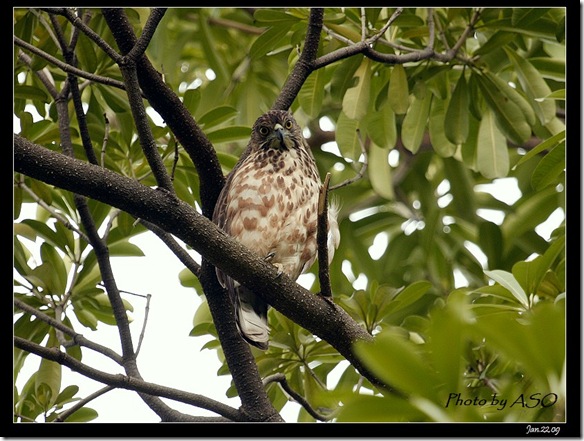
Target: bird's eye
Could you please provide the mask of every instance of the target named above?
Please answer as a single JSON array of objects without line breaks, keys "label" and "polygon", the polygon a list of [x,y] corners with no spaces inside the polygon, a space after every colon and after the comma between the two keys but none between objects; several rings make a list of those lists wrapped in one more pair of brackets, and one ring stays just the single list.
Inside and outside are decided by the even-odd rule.
[{"label": "bird's eye", "polygon": [[287,120],[285,123],[285,128],[287,129],[291,129],[293,125],[292,121],[291,120]]},{"label": "bird's eye", "polygon": [[265,126],[263,126],[259,128],[259,130],[260,134],[264,136],[268,134],[269,133],[269,129]]}]

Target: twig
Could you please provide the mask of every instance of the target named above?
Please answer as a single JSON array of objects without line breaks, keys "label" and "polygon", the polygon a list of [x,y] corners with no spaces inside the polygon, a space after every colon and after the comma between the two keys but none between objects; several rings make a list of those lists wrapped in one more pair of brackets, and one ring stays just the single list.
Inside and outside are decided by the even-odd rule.
[{"label": "twig", "polygon": [[108,55],[114,61],[119,64],[122,60],[123,57],[113,48],[98,34],[94,31],[73,13],[71,9],[65,7],[63,15],[77,28],[81,31]]},{"label": "twig", "polygon": [[130,107],[135,123],[141,148],[154,174],[158,186],[167,190],[170,194],[174,195],[175,191],[162,159],[157,149],[156,142],[152,133],[143,101],[141,96],[136,63],[130,62],[124,57],[123,62],[119,64],[121,72],[127,87],[126,90]]},{"label": "twig", "polygon": [[144,311],[144,319],[138,342],[135,352],[136,357],[138,356],[144,337],[147,324],[148,317],[150,308],[150,302],[152,295],[147,293],[146,298],[146,303]]},{"label": "twig", "polygon": [[[321,68],[340,60],[360,53],[377,62],[388,64],[403,64],[409,62],[414,62],[431,59],[446,63],[450,61],[457,56],[458,52],[470,34],[480,15],[482,9],[477,9],[470,21],[467,27],[457,42],[451,49],[444,53],[438,53],[433,50],[434,40],[434,21],[431,15],[428,21],[429,35],[429,43],[424,49],[418,50],[409,49],[404,47],[403,50],[412,51],[402,55],[384,53],[374,50],[371,43],[380,39],[382,34],[379,33],[369,39],[354,42],[333,32],[325,27],[323,27],[325,31],[335,38],[347,44],[347,47],[341,48],[319,57],[312,64],[312,71]],[[394,19],[399,9],[395,11],[390,20]],[[391,43],[385,43],[393,47],[398,47]]]},{"label": "twig", "polygon": [[112,386],[106,386],[82,399],[69,409],[61,413],[53,422],[63,422],[74,413],[88,403],[93,400],[110,391],[116,389]]},{"label": "twig", "polygon": [[371,44],[380,39],[380,38],[387,30],[390,26],[399,16],[403,12],[403,8],[397,8],[379,32],[373,36],[368,39],[367,41]]},{"label": "twig", "polygon": [[320,295],[326,298],[332,298],[332,291],[330,281],[328,258],[328,245],[327,241],[328,231],[328,193],[331,174],[327,173],[323,184],[320,189],[318,205],[317,232],[317,244],[320,290]]},{"label": "twig", "polygon": [[[153,295],[149,294],[144,295],[124,290],[119,290],[119,294],[123,293],[139,297],[146,298],[146,303],[145,307],[144,320],[140,334],[138,343],[135,351],[135,355],[137,358],[145,333],[150,307],[150,300]],[[101,282],[97,285],[106,288]]]},{"label": "twig", "polygon": [[100,165],[103,167],[105,166],[105,156],[107,144],[108,144],[110,128],[110,123],[106,113],[103,114],[104,118],[104,136],[102,144],[101,153]]},{"label": "twig", "polygon": [[353,183],[363,178],[368,166],[367,152],[364,143],[361,138],[359,129],[357,129],[359,142],[363,156],[364,157],[362,166],[360,170],[355,177],[346,180],[334,186],[330,187],[329,191],[332,191],[344,187]]},{"label": "twig", "polygon": [[96,343],[92,342],[62,323],[42,312],[30,306],[17,298],[14,298],[14,303],[16,307],[30,314],[35,316],[44,322],[67,335],[71,336],[74,342],[80,346],[86,347],[104,355],[121,365],[123,361],[121,356],[111,349]]},{"label": "twig", "polygon": [[284,374],[279,373],[266,377],[263,381],[265,387],[271,383],[275,382],[279,383],[285,392],[289,395],[297,402],[314,418],[320,421],[329,421],[333,416],[328,416],[322,415],[312,408],[310,404],[299,394],[293,390],[287,382],[286,378]]},{"label": "twig", "polygon": [[367,24],[365,8],[360,8],[361,10],[361,35],[361,39],[363,42],[366,38],[367,32]]},{"label": "twig", "polygon": [[159,227],[141,218],[140,222],[147,228],[156,234],[178,258],[196,277],[200,277],[201,273],[201,267],[191,256],[185,249],[180,246],[178,242],[174,239],[172,235],[168,233]]},{"label": "twig", "polygon": [[134,62],[143,55],[150,42],[153,35],[156,30],[158,25],[164,16],[167,8],[153,8],[142,30],[141,34],[133,48],[124,56],[124,60],[131,60]]},{"label": "twig", "polygon": [[95,82],[125,90],[125,86],[123,82],[106,77],[86,72],[71,65],[63,62],[56,58],[30,44],[15,36],[14,39],[14,44],[44,59],[50,63],[64,71],[89,80]]},{"label": "twig", "polygon": [[240,411],[222,403],[204,396],[148,382],[136,377],[119,374],[112,374],[90,367],[57,348],[48,348],[37,344],[15,335],[14,340],[15,347],[34,354],[48,360],[54,361],[88,378],[114,387],[133,391],[150,396],[162,397],[205,409],[223,416],[233,421],[244,421],[245,418]]},{"label": "twig", "polygon": [[27,192],[33,199],[37,204],[49,212],[53,217],[59,221],[68,229],[75,232],[82,238],[89,243],[89,239],[87,235],[76,226],[71,223],[67,218],[63,216],[59,213],[52,207],[45,202],[35,193],[23,182],[17,182],[17,186],[18,186]]}]

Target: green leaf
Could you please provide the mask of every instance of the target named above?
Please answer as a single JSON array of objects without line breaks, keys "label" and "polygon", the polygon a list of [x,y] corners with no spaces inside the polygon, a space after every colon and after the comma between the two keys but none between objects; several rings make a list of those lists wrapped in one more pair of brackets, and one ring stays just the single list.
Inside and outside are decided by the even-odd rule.
[{"label": "green leaf", "polygon": [[300,105],[303,109],[310,117],[315,118],[319,115],[321,109],[324,96],[325,84],[325,74],[324,69],[319,69],[312,72],[306,80],[301,89],[298,95],[298,98]]},{"label": "green leaf", "polygon": [[497,268],[501,262],[503,250],[503,236],[500,228],[497,224],[486,221],[480,223],[478,235],[479,243],[481,249],[487,257],[489,268]]},{"label": "green leaf", "polygon": [[543,151],[552,149],[561,143],[565,141],[566,137],[566,133],[565,129],[543,141],[532,149],[520,159],[517,163],[515,167],[525,162],[534,157],[539,155]]},{"label": "green leaf", "polygon": [[532,126],[535,124],[536,120],[535,112],[532,106],[517,90],[512,87],[504,80],[495,74],[486,71],[486,74],[491,81],[497,86],[500,91],[508,97],[511,101],[517,105],[524,115],[528,124]]},{"label": "green leaf", "polygon": [[142,250],[138,246],[127,241],[118,241],[108,247],[111,256],[137,256],[141,257],[145,255]]},{"label": "green leaf", "polygon": [[100,85],[96,83],[94,86],[97,93],[96,95],[99,99],[100,95],[103,100],[103,105],[104,109],[110,109],[115,113],[122,113],[130,111],[127,94],[124,91],[113,88]]},{"label": "green leaf", "polygon": [[342,112],[340,112],[336,125],[336,131],[335,135],[337,144],[344,157],[351,158],[354,162],[359,158],[361,151],[358,133],[359,122],[349,118]]},{"label": "green leaf", "polygon": [[428,330],[426,331],[427,339],[427,352],[440,380],[443,389],[450,393],[462,390],[462,383],[466,367],[464,359],[460,356],[467,341],[467,332],[464,321],[465,315],[468,314],[467,295],[453,292],[449,295],[446,307],[433,310]]},{"label": "green leaf", "polygon": [[541,124],[544,125],[551,121],[555,115],[556,111],[556,106],[554,100],[540,100],[550,94],[551,90],[539,72],[529,61],[524,58],[519,56],[515,51],[506,50],[506,52],[513,63],[516,69],[520,84],[528,97],[532,102],[536,114]]},{"label": "green leaf", "polygon": [[65,294],[67,283],[68,273],[63,259],[59,254],[56,249],[45,242],[41,246],[40,250],[41,254],[41,259],[43,263],[41,266],[46,266],[49,271],[46,271],[44,280],[52,294],[61,295]]},{"label": "green leaf", "polygon": [[519,302],[525,309],[529,309],[529,301],[525,292],[521,286],[512,274],[506,271],[502,270],[498,270],[486,271],[485,269],[484,273],[489,277],[501,285],[508,289],[511,293]]},{"label": "green leaf", "polygon": [[563,141],[542,158],[535,169],[532,176],[531,183],[532,186],[537,192],[550,185],[557,184],[559,181],[559,176],[565,171],[566,165],[566,160],[565,141]]},{"label": "green leaf", "polygon": [[62,405],[71,402],[75,394],[79,391],[79,387],[76,385],[71,385],[66,387],[61,391],[56,400],[56,404]]},{"label": "green leaf", "polygon": [[214,144],[237,141],[248,140],[250,136],[251,132],[250,127],[246,126],[231,126],[229,127],[221,128],[213,131],[206,134],[209,140]]},{"label": "green leaf", "polygon": [[216,126],[226,121],[228,121],[236,117],[238,112],[234,107],[230,106],[219,106],[212,109],[199,118],[198,119],[198,123],[205,126],[205,129],[209,129],[211,127]]},{"label": "green leaf", "polygon": [[347,89],[353,85],[353,80],[355,73],[361,64],[363,57],[364,56],[359,55],[344,59],[334,71],[331,80],[331,97],[335,100],[342,101],[343,98]]},{"label": "green leaf", "polygon": [[489,314],[478,317],[476,326],[472,328],[477,337],[484,338],[489,346],[498,351],[507,359],[520,365],[529,377],[537,382],[540,388],[550,388],[554,391],[561,376],[565,361],[565,311],[563,307],[548,303],[536,305],[532,313],[520,322],[516,319],[516,314]]},{"label": "green leaf", "polygon": [[396,145],[397,139],[397,132],[396,128],[395,115],[390,107],[386,105],[376,112],[372,112],[368,115],[366,120],[367,128],[367,133],[371,139],[376,145],[385,149],[391,149]]},{"label": "green leaf", "polygon": [[226,65],[219,56],[220,51],[216,47],[217,40],[213,37],[208,25],[208,18],[206,14],[198,13],[198,23],[201,34],[199,41],[203,49],[205,59],[207,62],[209,67],[215,72],[217,84],[227,81],[230,77],[226,69]]},{"label": "green leaf", "polygon": [[566,90],[564,89],[561,89],[557,90],[544,97],[542,98],[544,99],[566,100]]},{"label": "green leaf", "polygon": [[[427,124],[432,99],[432,95],[429,90],[424,90],[419,93],[421,98],[414,94],[413,100],[403,121],[401,134],[404,146],[411,152],[416,154],[422,142]],[[419,82],[417,84],[418,88],[425,89],[421,84],[424,84]]]},{"label": "green leaf", "polygon": [[469,101],[467,83],[463,72],[457,82],[448,105],[444,119],[444,132],[449,141],[456,145],[464,143],[468,137],[469,123]]},{"label": "green leaf", "polygon": [[346,90],[342,103],[343,113],[350,119],[356,120],[360,120],[366,115],[368,108],[370,96],[371,66],[371,60],[364,58],[356,72],[354,78],[357,78],[357,84]]},{"label": "green leaf", "polygon": [[385,330],[376,336],[374,343],[357,342],[354,347],[358,356],[369,369],[385,383],[394,387],[404,393],[438,400],[437,389],[439,382],[435,372],[431,369],[427,361],[422,357],[420,348],[410,341],[404,339],[403,334],[392,330]]},{"label": "green leaf", "polygon": [[511,23],[514,25],[526,25],[530,24],[534,22],[540,18],[548,12],[550,8],[536,7],[538,8],[513,8],[511,19]]},{"label": "green leaf", "polygon": [[506,217],[501,227],[506,239],[506,247],[509,241],[515,240],[530,231],[534,231],[535,227],[546,220],[554,209],[558,207],[558,194],[554,187],[547,187],[542,190],[531,194],[521,199],[515,204],[514,211]]},{"label": "green leaf", "polygon": [[399,292],[396,297],[392,302],[391,312],[395,312],[401,310],[414,303],[427,293],[427,291],[433,286],[430,282],[423,280],[412,283]]},{"label": "green leaf", "polygon": [[[62,368],[60,364],[54,361],[42,358],[40,364],[40,366],[35,379],[35,389],[39,400],[44,406],[46,410],[54,404],[58,397],[61,385],[61,378]],[[47,347],[58,347],[58,342],[54,332],[50,332]]]},{"label": "green leaf", "polygon": [[507,176],[509,169],[509,155],[506,141],[503,135],[499,130],[495,122],[495,117],[491,111],[487,111],[483,114],[483,118],[480,123],[477,144],[477,165],[478,169],[483,176],[490,179],[503,177]]},{"label": "green leaf", "polygon": [[454,155],[457,148],[456,144],[451,143],[447,134],[447,118],[445,114],[446,110],[446,104],[445,100],[434,98],[431,105],[431,109],[429,117],[429,134],[431,143],[434,151],[443,157],[449,157]]},{"label": "green leaf", "polygon": [[406,73],[403,65],[397,64],[392,69],[389,82],[388,97],[389,104],[394,112],[397,114],[404,114],[407,112],[409,105],[409,91]]},{"label": "green leaf", "polygon": [[87,422],[91,421],[95,419],[99,416],[98,412],[91,408],[86,407],[82,407],[69,416],[66,420],[66,422],[71,423],[78,423]]},{"label": "green leaf", "polygon": [[525,116],[519,107],[512,101],[485,75],[475,75],[479,87],[483,94],[485,100],[493,112],[496,118],[497,124],[503,133],[509,140],[517,145],[521,145],[528,139],[531,134],[531,129],[526,120]]},{"label": "green leaf", "polygon": [[91,312],[86,309],[79,307],[74,306],[74,311],[77,318],[82,325],[87,327],[93,330],[96,330],[98,321],[96,316]]},{"label": "green leaf", "polygon": [[283,24],[287,24],[289,22],[282,22],[278,26],[274,26],[269,28],[256,39],[249,50],[249,54],[252,60],[256,60],[264,56],[269,52],[277,48],[284,39],[291,27]]},{"label": "green leaf", "polygon": [[44,103],[48,103],[48,96],[46,92],[42,90],[37,87],[28,85],[15,85],[13,91],[13,99],[22,99],[34,101],[36,100]]},{"label": "green leaf", "polygon": [[547,272],[552,269],[552,264],[560,254],[564,252],[565,248],[565,236],[563,236],[553,242],[543,255],[538,256],[532,260],[528,261],[521,261],[514,264],[512,270],[513,275],[518,281],[527,293],[531,294],[536,292],[539,285]]},{"label": "green leaf", "polygon": [[80,33],[77,41],[77,45],[75,49],[75,55],[79,61],[79,65],[78,67],[89,73],[94,73],[97,68],[97,57],[95,52],[96,48],[95,43],[87,37],[84,33]]},{"label": "green leaf", "polygon": [[389,148],[383,148],[373,145],[369,150],[369,178],[374,191],[380,196],[388,200],[394,200],[394,194],[391,176],[391,168],[388,161]]},{"label": "green leaf", "polygon": [[293,23],[298,21],[298,18],[288,13],[281,9],[262,9],[257,9],[254,13],[254,19],[260,24],[267,23],[272,24],[276,24],[280,25],[284,22],[291,22]]},{"label": "green leaf", "polygon": [[201,99],[201,93],[199,89],[188,89],[184,92],[183,99],[183,103],[193,116],[196,112]]},{"label": "green leaf", "polygon": [[337,421],[343,423],[357,422],[360,423],[373,422],[385,423],[404,420],[409,421],[420,421],[424,419],[424,414],[418,410],[406,400],[396,397],[389,396],[385,397],[369,396],[361,395],[350,399],[347,403],[342,406],[338,415]]}]

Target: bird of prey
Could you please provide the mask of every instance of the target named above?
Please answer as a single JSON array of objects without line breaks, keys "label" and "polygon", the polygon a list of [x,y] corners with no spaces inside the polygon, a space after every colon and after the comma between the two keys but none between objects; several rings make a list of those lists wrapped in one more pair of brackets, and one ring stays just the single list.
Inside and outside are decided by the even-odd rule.
[{"label": "bird of prey", "polygon": [[[213,215],[213,220],[224,232],[276,266],[283,273],[295,280],[314,263],[317,257],[317,216],[319,194],[321,182],[315,160],[299,126],[289,111],[271,110],[259,117],[253,125],[251,137],[246,150],[228,177],[219,197]],[[237,327],[242,337],[250,344],[263,350],[268,348],[269,330],[267,317],[268,305],[264,300],[217,268],[216,273],[221,285],[227,289],[235,309]],[[328,210],[328,254],[330,263],[340,240],[337,218],[338,209],[334,202]]]}]

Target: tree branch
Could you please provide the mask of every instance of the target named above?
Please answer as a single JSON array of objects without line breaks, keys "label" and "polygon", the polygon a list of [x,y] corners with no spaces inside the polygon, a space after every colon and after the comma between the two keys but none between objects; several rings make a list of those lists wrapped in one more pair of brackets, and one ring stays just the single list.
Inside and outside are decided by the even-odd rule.
[{"label": "tree branch", "polygon": [[286,81],[272,108],[273,109],[287,110],[291,105],[311,72],[315,70],[314,65],[320,39],[320,33],[322,29],[324,10],[321,8],[313,8],[310,12],[308,27],[303,50],[298,60]]},{"label": "tree branch", "polygon": [[72,159],[36,145],[15,134],[14,143],[14,160],[15,170],[58,187],[75,191],[128,212],[134,216],[151,222],[182,240],[227,274],[261,296],[272,306],[298,324],[331,344],[368,379],[374,384],[384,388],[384,384],[365,368],[352,351],[353,343],[360,340],[371,341],[372,337],[341,308],[306,290],[286,276],[278,273],[277,269],[222,232],[210,221],[184,202],[142,185],[131,179],[86,163]]},{"label": "tree branch", "polygon": [[125,87],[123,82],[106,77],[89,73],[63,62],[30,44],[15,36],[14,37],[14,44],[44,59],[53,65],[68,73],[87,79],[91,81],[118,88],[124,90]]},{"label": "tree branch", "polygon": [[214,412],[232,421],[245,421],[244,417],[240,411],[224,404],[201,395],[147,382],[135,377],[118,374],[110,374],[88,366],[56,348],[48,348],[34,343],[15,335],[14,342],[16,347],[44,358],[58,363],[93,380],[118,388],[129,390],[148,395],[167,398]]},{"label": "tree branch", "polygon": [[329,271],[328,246],[327,240],[329,224],[328,223],[328,193],[331,174],[327,173],[323,184],[320,189],[318,205],[317,238],[318,266],[319,270],[320,294],[328,299],[332,298],[332,294]]},{"label": "tree branch", "polygon": [[311,416],[317,420],[322,421],[328,421],[333,417],[322,415],[312,408],[312,406],[301,395],[294,391],[287,381],[284,374],[279,373],[266,377],[263,381],[266,386],[271,383],[275,382],[279,383],[283,390],[289,395],[305,409]]},{"label": "tree branch", "polygon": [[[200,180],[200,191],[203,214],[210,219],[217,198],[225,181],[215,150],[206,136],[197,124],[183,103],[162,79],[161,75],[152,65],[145,55],[137,59],[137,69],[140,86],[143,92],[154,109],[159,113],[190,157],[196,167]],[[136,42],[136,36],[122,8],[103,8],[103,15],[122,53],[128,53],[134,46]]]},{"label": "tree branch", "polygon": [[108,357],[117,363],[121,365],[123,360],[121,356],[111,349],[96,343],[92,342],[59,321],[39,311],[18,299],[14,297],[14,305],[18,308],[38,318],[58,330],[71,337],[74,343],[91,349]]}]

